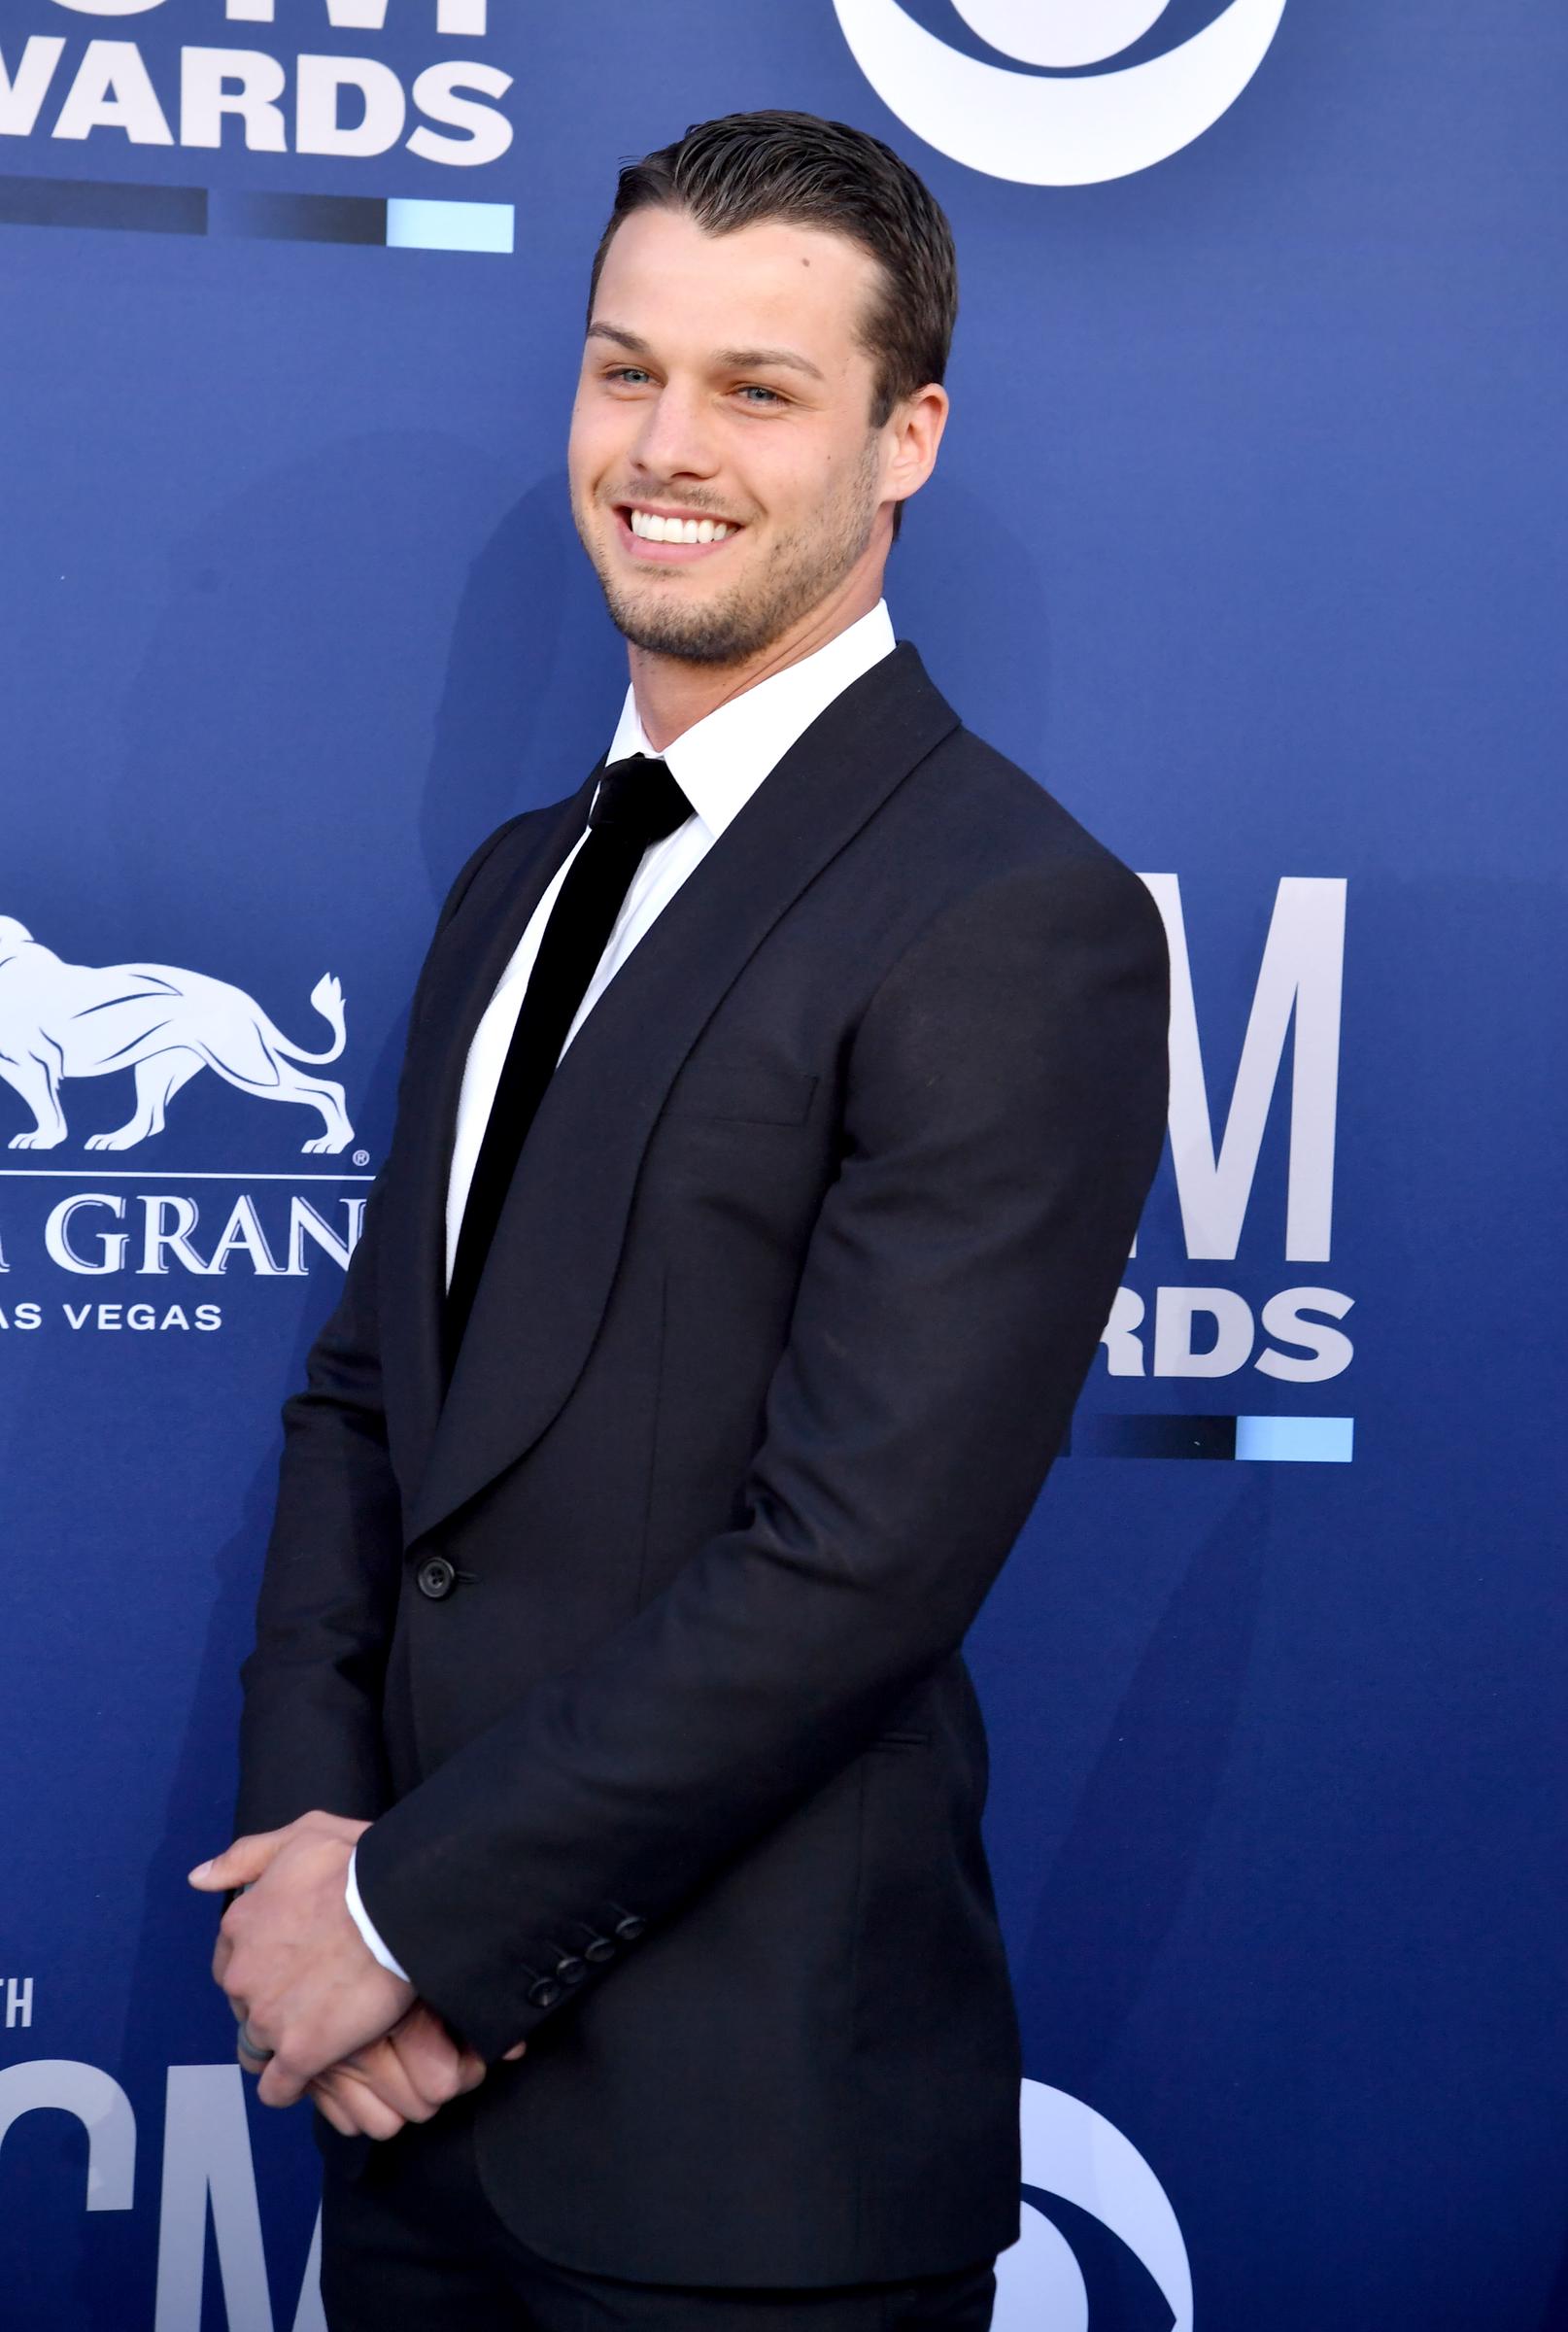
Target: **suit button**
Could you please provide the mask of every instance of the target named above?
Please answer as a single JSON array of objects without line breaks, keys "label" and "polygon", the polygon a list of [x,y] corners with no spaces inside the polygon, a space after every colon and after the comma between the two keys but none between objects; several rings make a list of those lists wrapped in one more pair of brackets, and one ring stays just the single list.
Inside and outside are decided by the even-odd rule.
[{"label": "suit button", "polygon": [[562,1996],[563,1985],[549,1977],[541,1977],[530,1986],[527,1996],[530,2004],[542,2009],[548,2009],[558,2003]]},{"label": "suit button", "polygon": [[612,1959],[615,1953],[615,1944],[609,1938],[595,1936],[584,1945],[584,1956],[590,1963],[602,1964]]},{"label": "suit button", "polygon": [[568,1955],[558,1961],[555,1972],[556,1975],[565,1985],[574,1985],[583,1980],[587,1972],[587,1962],[585,1958],[574,1955]]},{"label": "suit button", "polygon": [[427,1559],[419,1565],[416,1575],[416,1582],[421,1594],[433,1600],[443,1599],[452,1593],[457,1582],[456,1568],[445,1557],[435,1556]]},{"label": "suit button", "polygon": [[631,1942],[640,1938],[645,1931],[646,1921],[641,1917],[631,1914],[626,1914],[616,1923],[615,1934],[622,1941]]}]

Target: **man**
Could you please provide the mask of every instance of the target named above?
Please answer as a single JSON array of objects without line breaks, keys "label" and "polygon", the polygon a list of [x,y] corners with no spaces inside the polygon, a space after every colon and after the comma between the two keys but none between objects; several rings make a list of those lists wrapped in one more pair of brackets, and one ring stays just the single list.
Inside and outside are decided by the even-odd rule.
[{"label": "man", "polygon": [[1045,1477],[1105,1320],[1159,1149],[1164,1114],[1166,963],[1159,920],[1142,885],[1037,785],[965,732],[887,621],[880,580],[901,509],[936,463],[957,283],[947,223],[914,175],[876,140],[807,117],[762,113],[706,124],[625,173],[597,263],[569,454],[575,522],[629,647],[631,686],[606,760],[572,800],[503,826],[459,874],[417,988],[394,1138],[336,1312],[290,1404],[280,1500],[246,1682],[239,1843],[193,1877],[231,1890],[216,1961],[266,2103],[316,2098],[325,2161],[323,2281],[330,2325],[863,2331],[990,2322],[995,2253],[1017,2234],[1017,2036],[979,1829],[986,1751],[960,1643]]}]

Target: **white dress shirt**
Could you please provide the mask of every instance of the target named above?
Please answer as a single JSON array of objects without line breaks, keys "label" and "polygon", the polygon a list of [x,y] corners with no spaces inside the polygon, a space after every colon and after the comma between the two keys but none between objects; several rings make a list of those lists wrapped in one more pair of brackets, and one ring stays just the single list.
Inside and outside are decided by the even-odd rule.
[{"label": "white dress shirt", "polygon": [[[819,649],[716,708],[656,755],[644,733],[630,686],[607,758],[610,763],[637,753],[664,760],[696,813],[644,852],[562,1047],[562,1054],[597,1001],[662,910],[786,752],[841,692],[893,650],[896,638],[884,600]],[[508,1048],[544,929],[586,828],[538,903],[472,1039],[460,1089],[446,1203],[447,1282],[450,1286],[462,1216]],[[368,1947],[382,1967],[408,1981],[363,1909],[352,1856],[347,1880],[347,1904]]]}]

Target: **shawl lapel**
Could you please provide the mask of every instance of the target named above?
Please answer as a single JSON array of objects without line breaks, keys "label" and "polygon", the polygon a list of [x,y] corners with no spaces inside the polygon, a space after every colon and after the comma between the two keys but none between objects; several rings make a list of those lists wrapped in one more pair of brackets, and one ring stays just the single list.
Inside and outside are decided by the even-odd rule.
[{"label": "shawl lapel", "polygon": [[386,1179],[379,1298],[380,1336],[390,1448],[408,1512],[411,1492],[424,1475],[442,1404],[442,1320],[446,1252],[445,1201],[455,1125],[467,1053],[480,1020],[541,897],[585,826],[601,763],[573,797],[545,810],[497,844],[479,871],[434,948],[424,981],[419,1019],[410,1032],[410,1065],[400,1102],[395,1154]]}]

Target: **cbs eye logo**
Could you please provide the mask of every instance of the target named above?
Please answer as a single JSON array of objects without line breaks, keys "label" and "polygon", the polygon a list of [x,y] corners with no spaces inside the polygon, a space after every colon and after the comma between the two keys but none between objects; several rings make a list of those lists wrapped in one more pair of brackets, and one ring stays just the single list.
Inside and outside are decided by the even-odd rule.
[{"label": "cbs eye logo", "polygon": [[[915,21],[898,0],[834,0],[838,22],[855,59],[877,95],[922,141],[966,166],[992,176],[1037,186],[1081,186],[1124,177],[1150,167],[1202,136],[1234,104],[1256,73],[1278,30],[1286,0],[1233,0],[1209,25],[1179,46],[1142,63],[1096,73],[1077,71],[1114,57],[1143,36],[1165,13],[1170,0],[952,0],[956,13],[972,31],[1013,64],[984,62],[956,50]],[[1015,66],[1074,70],[1071,79],[1050,79]]]},{"label": "cbs eye logo", "polygon": [[1124,2134],[1083,2101],[1028,2077],[1021,2084],[1020,2128],[1024,2202],[1019,2242],[999,2257],[993,2332],[1088,2332],[1106,2316],[1092,2308],[1085,2278],[1068,2239],[1030,2197],[1058,2198],[1099,2222],[1142,2267],[1150,2285],[1169,2309],[1170,2332],[1193,2332],[1194,2303],[1191,2269],[1180,2226],[1169,2198],[1151,2167]]}]

